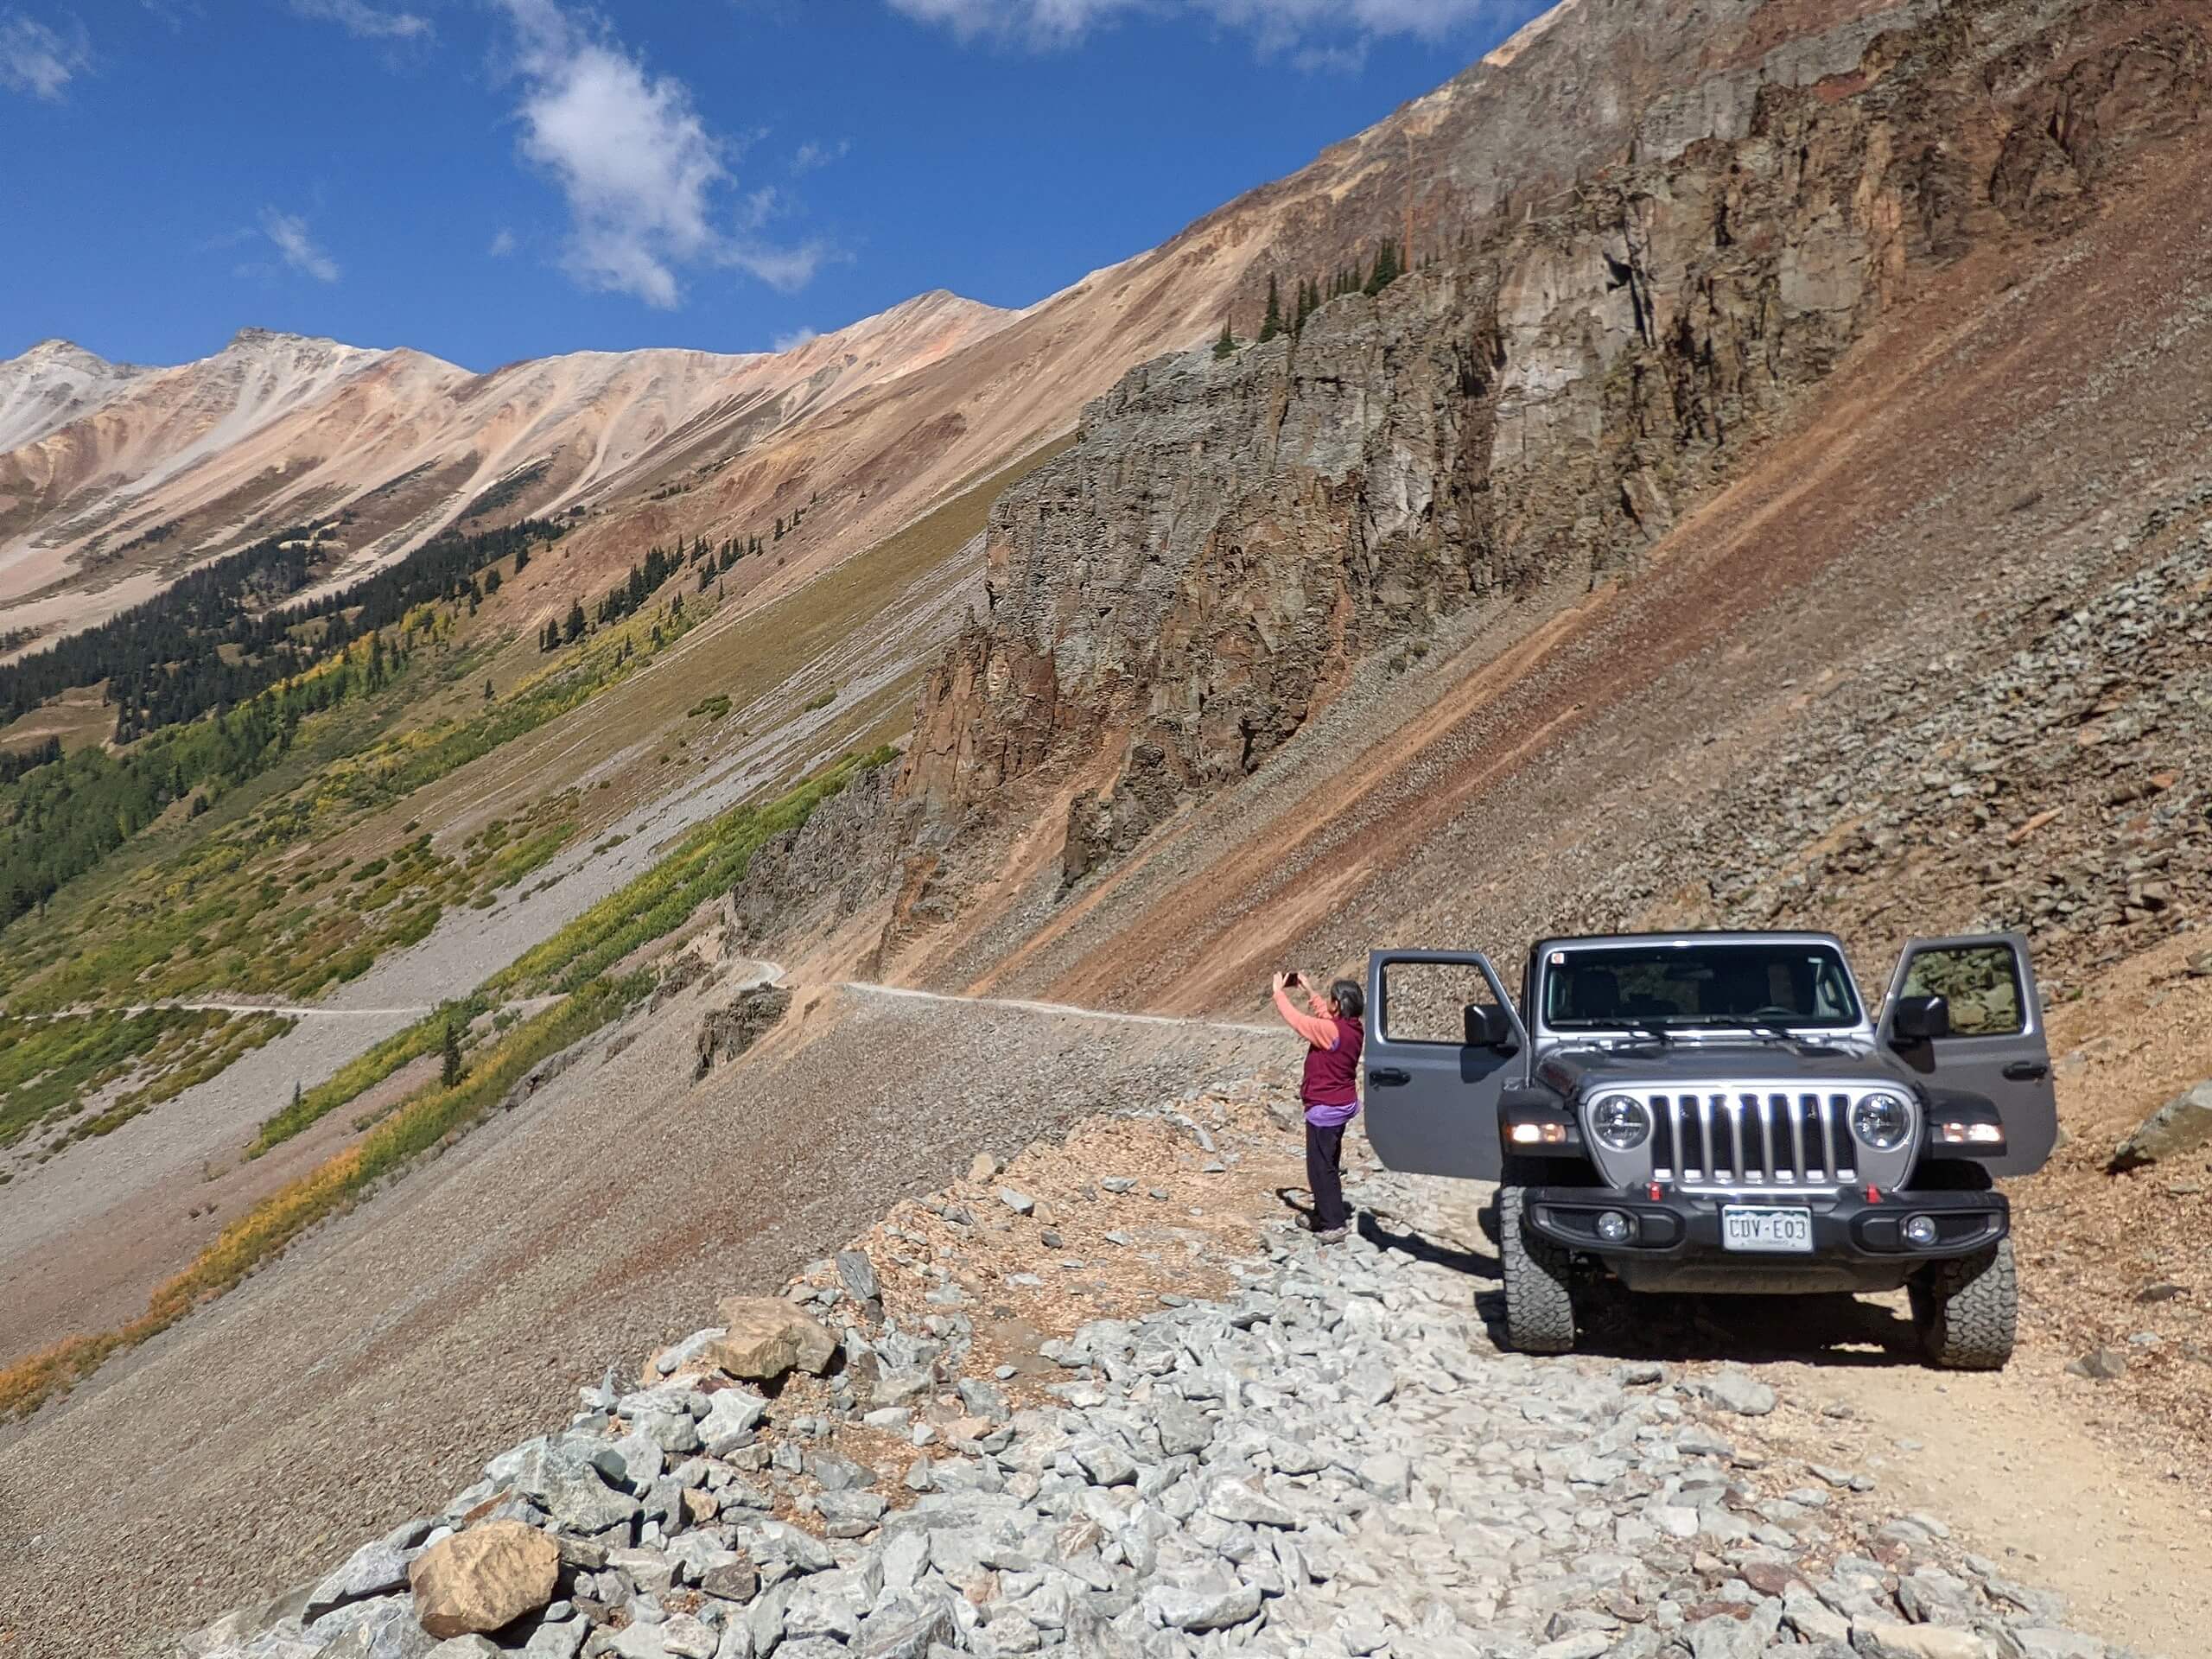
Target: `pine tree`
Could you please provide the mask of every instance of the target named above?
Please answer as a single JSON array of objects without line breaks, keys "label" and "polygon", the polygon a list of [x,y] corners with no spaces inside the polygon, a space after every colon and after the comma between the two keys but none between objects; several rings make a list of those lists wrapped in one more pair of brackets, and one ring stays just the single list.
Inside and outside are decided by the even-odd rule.
[{"label": "pine tree", "polygon": [[527,544],[517,547],[515,561],[515,574],[518,576],[527,566],[530,558]]},{"label": "pine tree", "polygon": [[573,600],[563,631],[564,642],[572,643],[582,638],[586,631],[587,620],[580,600]]},{"label": "pine tree", "polygon": [[1224,359],[1235,353],[1236,346],[1230,322],[1225,319],[1223,331],[1213,349],[1214,358],[1217,360]]},{"label": "pine tree", "polygon": [[1404,272],[1398,247],[1395,241],[1386,241],[1377,251],[1373,270],[1365,285],[1365,292],[1370,296],[1378,295]]},{"label": "pine tree", "polygon": [[1265,315],[1258,340],[1260,344],[1266,344],[1282,334],[1285,327],[1281,308],[1277,279],[1272,273],[1268,279]]},{"label": "pine tree", "polygon": [[495,692],[493,682],[487,678],[483,687],[483,700],[488,703],[495,700]]},{"label": "pine tree", "polygon": [[462,1080],[463,1071],[460,1032],[457,1020],[449,1014],[445,1025],[442,1043],[441,1085],[449,1090],[454,1087]]}]

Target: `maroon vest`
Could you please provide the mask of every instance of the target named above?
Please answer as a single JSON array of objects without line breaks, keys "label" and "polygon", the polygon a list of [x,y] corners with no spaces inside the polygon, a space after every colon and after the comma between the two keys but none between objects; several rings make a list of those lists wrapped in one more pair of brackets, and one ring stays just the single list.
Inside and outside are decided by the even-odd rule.
[{"label": "maroon vest", "polygon": [[1310,1046],[1304,1065],[1300,1097],[1309,1104],[1349,1106],[1357,1103],[1357,1078],[1363,1043],[1363,1027],[1360,1020],[1338,1017],[1333,1020],[1338,1030],[1338,1044],[1332,1050]]}]

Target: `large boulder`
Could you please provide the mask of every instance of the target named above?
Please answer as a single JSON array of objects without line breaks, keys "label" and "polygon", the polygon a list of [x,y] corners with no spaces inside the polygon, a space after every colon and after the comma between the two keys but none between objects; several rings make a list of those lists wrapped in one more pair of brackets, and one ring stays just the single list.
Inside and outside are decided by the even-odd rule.
[{"label": "large boulder", "polygon": [[704,1349],[702,1357],[728,1375],[746,1380],[774,1381],[796,1368],[817,1375],[827,1370],[836,1351],[837,1342],[827,1328],[791,1303],[776,1298],[731,1297],[720,1303],[719,1315],[727,1334]]},{"label": "large boulder", "polygon": [[2113,1170],[2124,1171],[2167,1161],[2212,1147],[2212,1080],[2200,1083],[2160,1107],[2119,1146],[2112,1160]]},{"label": "large boulder", "polygon": [[497,1521],[453,1535],[431,1547],[411,1564],[409,1573],[419,1624],[431,1636],[447,1639],[494,1631],[546,1606],[554,1598],[560,1562],[559,1548],[553,1539],[518,1521]]}]

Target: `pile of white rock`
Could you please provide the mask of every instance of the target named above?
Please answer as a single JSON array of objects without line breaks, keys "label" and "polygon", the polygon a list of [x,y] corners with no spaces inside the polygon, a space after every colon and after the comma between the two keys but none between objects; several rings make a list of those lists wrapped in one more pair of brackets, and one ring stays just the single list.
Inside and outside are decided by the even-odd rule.
[{"label": "pile of white rock", "polygon": [[[366,1546],[315,1586],[222,1622],[182,1645],[183,1659],[446,1659],[518,1652],[535,1659],[925,1659],[1050,1651],[1094,1659],[1246,1653],[1338,1659],[2120,1659],[2119,1650],[2060,1626],[2056,1602],[1955,1547],[1938,1520],[1899,1515],[1863,1531],[1837,1500],[1865,1478],[1770,1460],[1742,1440],[1776,1396],[1741,1372],[1694,1377],[1656,1363],[1528,1358],[1496,1351],[1459,1267],[1361,1238],[1325,1249],[1286,1229],[1218,1302],[1169,1298],[1142,1319],[1096,1322],[1043,1351],[1062,1369],[1037,1406],[1012,1406],[1028,1378],[963,1375],[974,1328],[950,1300],[910,1330],[883,1319],[867,1259],[844,1258],[842,1342],[791,1302],[726,1304],[726,1321],[661,1357],[666,1381],[638,1391],[590,1389],[570,1427],[503,1453],[448,1508]],[[725,1376],[779,1364],[829,1376],[772,1399]],[[1365,1192],[1412,1214],[1422,1194],[1387,1177]]]}]

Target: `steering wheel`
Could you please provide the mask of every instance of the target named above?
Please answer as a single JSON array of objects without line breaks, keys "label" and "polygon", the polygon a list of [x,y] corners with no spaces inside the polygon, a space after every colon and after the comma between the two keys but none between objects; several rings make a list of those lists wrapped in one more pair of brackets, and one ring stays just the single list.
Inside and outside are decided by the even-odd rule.
[{"label": "steering wheel", "polygon": [[1785,1022],[1791,1022],[1802,1020],[1803,1016],[1796,1009],[1774,1005],[1754,1010],[1748,1017],[1753,1019],[1777,1019]]}]

